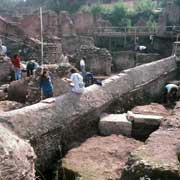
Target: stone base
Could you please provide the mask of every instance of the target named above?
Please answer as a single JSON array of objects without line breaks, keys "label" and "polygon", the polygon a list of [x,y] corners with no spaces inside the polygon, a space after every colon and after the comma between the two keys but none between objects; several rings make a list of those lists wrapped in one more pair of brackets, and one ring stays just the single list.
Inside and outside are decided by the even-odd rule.
[{"label": "stone base", "polygon": [[126,115],[127,114],[109,114],[111,115],[107,115],[101,118],[99,125],[100,134],[103,135],[120,134],[131,137],[132,126],[132,124],[131,122],[127,120]]}]

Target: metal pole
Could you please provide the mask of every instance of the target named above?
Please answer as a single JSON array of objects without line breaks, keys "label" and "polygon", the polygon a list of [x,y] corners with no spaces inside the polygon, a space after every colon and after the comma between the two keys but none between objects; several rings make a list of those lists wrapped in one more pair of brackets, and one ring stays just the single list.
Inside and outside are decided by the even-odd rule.
[{"label": "metal pole", "polygon": [[43,63],[44,59],[44,50],[43,37],[43,25],[42,12],[42,7],[40,7],[40,21],[41,35],[41,65],[43,65],[44,61]]}]

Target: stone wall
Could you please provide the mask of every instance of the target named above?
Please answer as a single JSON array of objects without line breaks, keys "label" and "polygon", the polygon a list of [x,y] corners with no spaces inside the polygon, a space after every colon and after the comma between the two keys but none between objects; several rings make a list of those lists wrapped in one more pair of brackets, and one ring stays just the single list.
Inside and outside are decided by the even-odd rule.
[{"label": "stone wall", "polygon": [[75,29],[78,34],[91,33],[95,24],[94,22],[94,18],[92,14],[88,12],[79,12],[75,14],[73,18],[74,25]]},{"label": "stone wall", "polygon": [[86,65],[86,71],[89,71],[96,75],[110,75],[111,73],[112,59],[111,55],[107,49],[95,47],[96,46],[81,46],[81,47],[76,53],[74,57],[74,59],[77,60],[73,62],[77,62],[77,66],[81,66],[79,64],[81,58],[84,57],[87,59],[85,61]]},{"label": "stone wall", "polygon": [[[104,81],[102,87],[94,85],[87,88],[83,94],[77,95],[79,94],[69,93],[55,98],[55,102],[49,103],[43,102],[17,110],[6,112],[0,114],[0,123],[7,127],[23,138],[30,140],[32,146],[33,146],[38,158],[37,165],[42,169],[48,168],[48,164],[53,163],[61,145],[64,149],[62,150],[71,148],[73,144],[93,135],[97,133],[98,121],[100,114],[108,109],[116,101],[121,99],[121,106],[123,109],[123,102],[125,105],[127,101],[122,102],[124,97],[131,97],[128,95],[139,89],[139,92],[143,91],[144,86],[146,90],[145,96],[150,97],[157,96],[161,91],[168,78],[173,78],[173,76],[167,76],[176,73],[176,64],[175,57],[170,57],[158,61],[132,68],[123,72]],[[136,96],[132,97],[136,100]],[[151,86],[153,82],[154,86]]]},{"label": "stone wall", "polygon": [[160,59],[160,55],[155,53],[138,53],[131,51],[121,51],[119,52],[113,52],[112,55],[113,70],[117,72],[121,72],[119,71],[130,68],[143,64],[151,62],[156,61],[159,59]]},{"label": "stone wall", "polygon": [[62,37],[62,45],[63,51],[64,51],[70,54],[74,53],[76,50],[81,49],[79,48],[83,45],[92,46],[94,45],[94,39],[92,37],[84,36],[71,36],[67,37]]},{"label": "stone wall", "polygon": [[132,51],[123,51],[119,52],[116,52],[112,53],[112,57],[113,69],[114,71],[119,72],[122,70],[130,68],[135,67],[135,53]]}]

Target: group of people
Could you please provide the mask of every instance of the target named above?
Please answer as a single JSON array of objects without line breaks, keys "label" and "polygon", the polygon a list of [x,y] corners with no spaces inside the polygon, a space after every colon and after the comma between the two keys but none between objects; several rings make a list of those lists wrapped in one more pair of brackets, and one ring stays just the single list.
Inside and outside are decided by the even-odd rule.
[{"label": "group of people", "polygon": [[[85,61],[86,60],[84,56],[80,61],[80,73],[76,68],[72,68],[70,71],[71,75],[70,74],[70,78],[64,78],[63,80],[68,83],[72,88],[72,92],[77,93],[82,93],[86,87],[92,84],[94,79],[92,73],[88,72],[86,72]],[[44,98],[48,98],[53,97],[53,89],[52,76],[50,72],[46,68],[42,68],[41,74],[39,80],[39,84],[40,88],[42,91]],[[13,72],[15,76],[14,79],[16,80],[20,80],[22,77],[21,57],[17,54],[12,58],[11,62],[13,66]],[[34,71],[40,67],[41,68],[35,60],[32,60],[28,62],[26,66],[27,76],[28,77],[34,74]],[[68,59],[64,53],[62,56],[63,63],[69,63],[68,60]]]},{"label": "group of people", "polygon": [[[14,56],[11,61],[12,65],[12,70],[14,74],[14,80],[20,80],[22,77],[22,65],[20,56],[17,54],[15,55]],[[32,75],[33,75],[33,73],[39,66],[39,64],[34,60],[32,60],[28,62],[25,69],[26,69],[27,73],[27,75],[28,77]]]},{"label": "group of people", "polygon": [[[86,87],[95,83],[95,84],[102,85],[100,81],[99,81],[94,78],[92,73],[88,72],[86,72],[86,62],[85,64],[86,59],[84,56],[80,61],[80,72],[75,68],[71,68],[70,73],[70,78],[63,78],[64,81],[68,83],[72,87],[71,89],[73,93],[81,94],[84,91],[85,87]],[[53,95],[53,87],[51,74],[47,71],[49,70],[45,70],[44,69],[43,74],[40,79],[40,86],[42,90],[45,97],[46,98],[52,97]]]}]

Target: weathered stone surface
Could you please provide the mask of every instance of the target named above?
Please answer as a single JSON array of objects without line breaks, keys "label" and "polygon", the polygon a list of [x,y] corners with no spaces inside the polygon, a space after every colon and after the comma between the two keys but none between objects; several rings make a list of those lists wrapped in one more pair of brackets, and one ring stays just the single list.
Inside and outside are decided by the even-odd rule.
[{"label": "weathered stone surface", "polygon": [[135,67],[136,64],[135,59],[135,53],[131,51],[120,51],[122,52],[117,52],[112,54],[113,70],[118,72],[122,70]]},{"label": "weathered stone surface", "polygon": [[108,137],[94,137],[89,139],[79,147],[74,149],[70,150],[63,160],[63,167],[67,173],[66,174],[66,178],[69,174],[74,179],[78,178],[82,180],[105,180],[110,179],[115,180],[121,178],[121,173],[127,160],[129,153],[135,149],[143,143],[141,143],[132,139],[129,139],[122,136],[113,135]]},{"label": "weathered stone surface", "polygon": [[86,71],[89,71],[95,74],[104,75],[110,75],[111,73],[111,67],[112,59],[111,55],[108,50],[100,48],[98,48],[94,46],[84,46],[86,45],[82,46],[81,47],[76,54],[74,58],[75,58],[78,66],[79,66],[80,59],[84,56],[85,58],[86,56],[85,64],[86,62]]},{"label": "weathered stone surface", "polygon": [[177,155],[177,150],[179,146],[180,140],[180,133],[179,129],[160,129],[152,134],[146,143],[146,144],[138,148],[138,149],[133,152],[129,158],[126,169],[124,171],[121,179],[124,180],[136,180],[145,177],[149,178],[153,180],[158,180],[156,179],[164,180],[168,179],[179,180],[180,178],[180,167]]},{"label": "weathered stone surface", "polygon": [[137,53],[136,56],[136,61],[135,59],[136,63],[136,66],[143,64],[148,63],[159,60],[160,59],[160,55],[159,54],[151,53]]},{"label": "weathered stone surface", "polygon": [[0,81],[2,82],[3,81],[4,82],[8,80],[8,77],[10,73],[11,65],[10,60],[8,61],[4,61],[0,62]]},{"label": "weathered stone surface", "polygon": [[117,134],[125,135],[129,137],[131,136],[132,127],[132,123],[131,122],[127,120],[126,114],[125,113],[123,114],[111,114],[103,116],[100,120],[99,125],[100,134],[108,136],[107,135]]},{"label": "weathered stone surface", "polygon": [[149,135],[150,134],[154,131],[158,129],[161,123],[164,119],[162,116],[149,115],[135,114],[131,112],[128,112],[127,116],[128,120],[131,120],[132,122],[132,137],[133,137],[140,140],[145,140]]},{"label": "weathered stone surface", "polygon": [[171,111],[167,109],[162,105],[157,103],[150,103],[152,104],[139,106],[134,107],[131,111],[136,114],[140,114],[151,115],[157,115],[165,117],[170,115],[171,113]]},{"label": "weathered stone surface", "polygon": [[[82,45],[90,46],[94,46],[94,41],[93,37],[87,36],[71,36],[69,37],[62,37],[62,43],[63,51],[67,52],[71,54],[75,53]],[[73,61],[72,63],[74,63]]]},{"label": "weathered stone surface", "polygon": [[74,25],[69,13],[65,11],[61,11],[59,15],[59,22],[61,26],[61,35],[64,36],[75,36],[76,34],[74,27]]},{"label": "weathered stone surface", "polygon": [[35,157],[36,157],[32,148],[28,143],[23,140],[19,138],[14,134],[0,125],[0,162],[1,160],[0,167],[0,179],[5,180],[35,180],[35,168],[34,170]]},{"label": "weathered stone surface", "polygon": [[180,101],[176,102],[176,106],[174,108],[172,112],[172,115],[166,117],[165,121],[162,123],[162,126],[168,128],[180,128],[180,102],[178,102]]},{"label": "weathered stone surface", "polygon": [[[135,67],[137,68],[133,68],[123,71],[127,74],[133,79],[134,84],[135,88],[144,83],[144,84],[149,82],[153,80],[154,79],[158,78],[160,75],[164,74],[170,70],[176,69],[177,67],[175,59],[175,56],[173,56],[154,62],[143,65]],[[171,59],[173,61],[168,61]],[[140,77],[142,78],[137,78]]]},{"label": "weathered stone surface", "polygon": [[129,120],[134,121],[132,122],[136,124],[140,123],[138,124],[152,125],[157,126],[155,125],[160,125],[161,123],[164,119],[162,116],[152,115],[151,115],[135,114],[129,111],[128,113],[129,119]]},{"label": "weathered stone surface", "polygon": [[14,101],[0,101],[0,111],[9,111],[21,108],[25,105]]},{"label": "weathered stone surface", "polygon": [[95,25],[94,18],[92,14],[88,12],[77,12],[73,17],[74,25],[75,29],[78,34],[81,33],[81,34],[88,33],[92,33],[94,25]]}]

